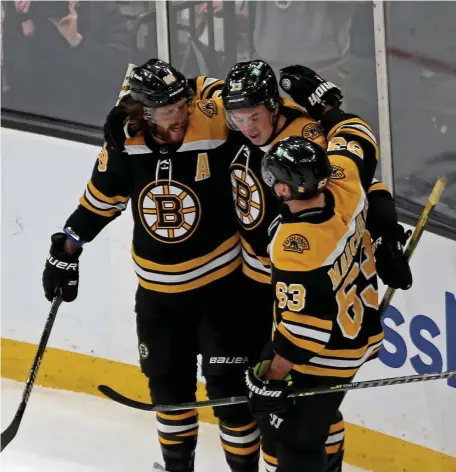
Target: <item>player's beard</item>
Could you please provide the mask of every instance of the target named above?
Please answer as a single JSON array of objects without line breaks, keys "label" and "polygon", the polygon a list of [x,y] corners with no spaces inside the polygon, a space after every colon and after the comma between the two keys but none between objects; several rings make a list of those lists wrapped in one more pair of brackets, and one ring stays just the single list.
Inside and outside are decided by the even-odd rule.
[{"label": "player's beard", "polygon": [[188,125],[188,118],[187,120],[167,126],[166,128],[162,126],[155,124],[152,130],[152,134],[157,138],[165,143],[172,144],[179,144],[183,141]]}]

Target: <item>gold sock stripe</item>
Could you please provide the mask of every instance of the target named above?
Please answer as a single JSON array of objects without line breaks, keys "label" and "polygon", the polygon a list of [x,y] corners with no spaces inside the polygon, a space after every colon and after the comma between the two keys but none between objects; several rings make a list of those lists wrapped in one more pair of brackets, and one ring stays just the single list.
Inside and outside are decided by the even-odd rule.
[{"label": "gold sock stripe", "polygon": [[278,466],[278,462],[277,458],[273,457],[274,456],[269,455],[263,451],[262,456],[263,454],[263,459],[269,464],[273,466]]},{"label": "gold sock stripe", "polygon": [[224,450],[231,453],[235,455],[241,455],[243,456],[255,453],[260,450],[261,440],[258,440],[254,445],[247,448],[236,447],[230,446],[226,444],[222,441],[222,446]]},{"label": "gold sock stripe", "polygon": [[196,409],[194,410],[189,410],[188,412],[175,414],[171,413],[166,414],[164,413],[158,412],[157,415],[160,419],[169,420],[173,421],[186,419],[192,417],[199,415]]}]

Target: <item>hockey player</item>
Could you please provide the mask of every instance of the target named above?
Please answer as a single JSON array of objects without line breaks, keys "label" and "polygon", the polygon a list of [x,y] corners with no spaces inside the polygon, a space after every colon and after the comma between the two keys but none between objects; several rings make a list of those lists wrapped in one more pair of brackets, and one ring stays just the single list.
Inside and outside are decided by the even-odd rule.
[{"label": "hockey player", "polygon": [[[267,228],[278,213],[281,205],[264,187],[260,174],[260,163],[265,151],[276,141],[292,134],[303,135],[326,147],[326,140],[321,126],[289,101],[285,101],[280,97],[276,78],[267,64],[261,60],[236,64],[228,74],[222,94],[229,125],[232,129],[228,141],[234,159],[231,165],[231,179],[234,202],[242,236],[243,270],[246,276],[242,292],[250,295],[243,298],[241,306],[244,311],[258,317],[256,337],[252,337],[252,344],[257,346],[258,353],[270,337],[270,323],[272,300],[270,296],[270,283]],[[381,259],[386,270],[391,276],[387,279],[393,286],[397,281],[397,271],[387,269],[398,265],[392,264],[391,249],[396,247],[396,241],[405,235],[402,227],[398,225],[393,201],[390,194],[380,182],[370,187],[371,195],[376,195],[378,204],[373,205],[369,213],[373,229],[373,238],[382,238],[383,244],[379,244],[378,253],[386,253]],[[297,66],[293,66],[283,74],[282,80],[288,80],[287,92],[298,102],[315,92],[320,83],[317,75],[307,75]],[[336,471],[342,462],[344,428],[342,418],[339,413],[335,418],[328,437],[327,452],[332,456],[329,470]],[[200,76],[194,81],[196,93],[204,98],[215,91],[219,92],[222,82]],[[113,109],[104,127],[106,140],[114,145],[116,141],[112,136],[123,135],[123,123],[117,124],[114,118],[117,109]],[[324,98],[336,104],[340,103],[341,95],[339,90],[333,85],[333,96]],[[303,102],[316,120],[321,114],[317,104],[312,107],[308,101]],[[402,268],[402,251],[397,251],[399,264]],[[386,226],[387,216],[392,223]],[[265,453],[266,462],[271,459]]]},{"label": "hockey player", "polygon": [[[324,135],[321,127],[307,118],[299,118],[300,114],[295,108],[284,107],[280,98],[276,80],[269,66],[260,60],[235,65],[226,78],[222,94],[228,121],[233,128],[237,127],[245,139],[240,138],[239,150],[231,166],[233,190],[237,215],[241,225],[241,238],[243,249],[243,270],[248,279],[246,285],[255,296],[250,298],[253,305],[251,309],[269,312],[269,276],[270,264],[267,252],[268,240],[267,229],[280,210],[281,204],[265,187],[260,177],[260,162],[265,152],[276,142],[288,136],[296,135],[315,139],[321,144]],[[384,282],[396,288],[408,289],[412,282],[410,269],[401,249],[407,238],[402,226],[397,224],[397,216],[391,195],[383,184],[376,182],[369,186],[371,208],[369,214],[369,229],[377,244],[378,266]],[[324,81],[313,70],[300,66],[291,66],[281,71],[281,84],[294,100],[305,108],[316,121],[320,119],[326,102],[339,107],[343,96],[337,87]],[[344,438],[344,425],[341,413],[337,412],[330,427],[326,445],[328,457],[328,471],[338,471],[342,467]],[[269,453],[268,437],[263,442],[264,460],[270,467],[274,467],[275,457]],[[325,100],[315,101],[308,98],[317,96],[321,83],[325,84]],[[375,158],[378,153],[375,138],[369,128]],[[338,167],[333,167],[333,179],[341,178]]]},{"label": "hockey player", "polygon": [[[271,193],[261,180],[261,161],[265,153],[275,142],[293,135],[304,136],[326,149],[327,144],[323,128],[301,108],[280,96],[278,82],[272,69],[265,61],[255,60],[236,64],[228,73],[221,95],[228,124],[233,131],[230,135],[229,144],[232,148],[233,160],[230,167],[234,204],[240,227],[243,261],[243,272],[246,279],[243,285],[249,296],[244,302],[249,312],[258,312],[265,322],[258,321],[258,352],[267,344],[271,336],[272,302],[270,282],[270,262],[267,250],[268,244],[268,228],[279,212],[281,204]],[[335,417],[327,438],[330,460],[328,472],[335,472],[342,463],[343,449],[344,425],[342,416],[339,412]],[[266,439],[263,443],[263,457],[268,466],[273,467],[274,460],[270,453]]]},{"label": "hockey player", "polygon": [[293,472],[300,469],[309,472],[323,472],[327,466],[325,443],[328,431],[344,397],[344,393],[302,398],[292,402],[285,399],[293,387],[298,389],[349,382],[366,361],[376,356],[382,344],[383,332],[378,311],[377,279],[370,235],[366,230],[367,210],[367,192],[371,184],[377,161],[377,149],[368,125],[360,118],[329,106],[323,106],[327,111],[320,120],[329,141],[328,152],[306,139],[298,136],[287,138],[273,145],[262,161],[262,178],[273,193],[284,205],[270,231],[270,251],[272,286],[274,293],[274,330],[270,351],[262,362],[247,371],[246,380],[250,408],[263,434],[264,448],[268,450],[277,472]]},{"label": "hockey player", "polygon": [[[411,287],[413,280],[409,265],[403,253],[403,248],[411,234],[411,231],[405,231],[403,226],[398,223],[398,218],[393,198],[386,185],[374,179],[369,187],[368,196],[369,209],[366,227],[374,242],[376,270],[379,277],[386,286],[397,289],[407,290]],[[282,87],[293,99],[297,103],[304,107],[315,120],[320,120],[327,104],[337,107],[341,104],[341,97],[340,90],[333,84],[326,81],[312,70],[304,66],[295,65],[284,68],[280,72],[280,83]],[[337,168],[333,168],[333,177],[337,177],[338,173]]]},{"label": "hockey player", "polygon": [[[141,369],[147,377],[153,402],[165,404],[195,401],[196,381],[196,355],[201,352],[208,396],[212,398],[242,394],[244,390],[244,371],[252,350],[250,339],[255,328],[238,308],[239,302],[233,294],[241,292],[241,259],[238,230],[227,177],[232,157],[223,150],[228,134],[224,116],[215,101],[194,102],[194,95],[185,77],[167,63],[155,59],[134,69],[130,77],[131,99],[127,104],[127,118],[137,131],[135,137],[124,140],[120,151],[106,145],[101,151],[79,205],[64,224],[64,232],[52,235],[50,252],[43,274],[45,297],[51,301],[57,289],[61,290],[64,301],[71,302],[77,297],[79,282],[79,260],[83,245],[91,241],[131,203],[134,222],[132,255],[139,284],[136,295],[137,334]],[[220,433],[228,464],[232,472],[258,472],[260,435],[247,406],[238,407],[222,407],[214,410],[220,421]],[[198,415],[196,410],[157,414],[157,427],[166,470],[173,472],[193,472],[195,450],[198,434]]]}]

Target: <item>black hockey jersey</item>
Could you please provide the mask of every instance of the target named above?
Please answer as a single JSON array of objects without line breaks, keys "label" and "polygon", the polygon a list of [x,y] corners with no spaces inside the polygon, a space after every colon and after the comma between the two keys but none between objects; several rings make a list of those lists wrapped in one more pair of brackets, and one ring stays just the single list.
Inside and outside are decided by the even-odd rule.
[{"label": "black hockey jersey", "polygon": [[229,178],[229,167],[232,157],[223,151],[228,132],[220,102],[213,100],[199,101],[190,117],[184,141],[178,149],[159,147],[149,135],[140,135],[126,140],[124,153],[116,153],[103,148],[94,167],[92,176],[82,197],[78,208],[67,221],[65,229],[68,234],[81,241],[91,241],[101,229],[123,211],[130,200],[134,221],[132,253],[135,269],[142,287],[158,292],[173,293],[188,291],[205,285],[234,271],[241,263],[238,229],[230,193]]},{"label": "black hockey jersey", "polygon": [[261,176],[261,161],[264,155],[274,143],[286,137],[295,135],[302,136],[315,142],[326,149],[327,143],[323,128],[306,114],[297,109],[287,106],[283,108],[283,113],[287,119],[285,126],[277,132],[267,145],[260,147],[254,145],[239,132],[234,132],[230,137],[230,145],[234,157],[231,166],[231,179],[232,193],[236,212],[240,225],[243,259],[243,270],[246,275],[258,282],[270,284],[270,263],[267,248],[269,242],[267,229],[279,212],[282,204],[273,196],[270,190],[263,182]]},{"label": "black hockey jersey", "polygon": [[286,207],[271,227],[270,253],[273,290],[275,294],[273,348],[276,353],[294,363],[294,371],[308,375],[352,378],[363,363],[376,354],[382,346],[383,335],[378,308],[377,279],[370,235],[366,230],[367,204],[366,195],[374,174],[378,157],[378,149],[372,131],[366,123],[358,117],[348,116],[338,110],[333,110],[321,121],[328,134],[328,151],[333,171],[332,177],[325,192],[325,209],[310,209],[292,215]]}]

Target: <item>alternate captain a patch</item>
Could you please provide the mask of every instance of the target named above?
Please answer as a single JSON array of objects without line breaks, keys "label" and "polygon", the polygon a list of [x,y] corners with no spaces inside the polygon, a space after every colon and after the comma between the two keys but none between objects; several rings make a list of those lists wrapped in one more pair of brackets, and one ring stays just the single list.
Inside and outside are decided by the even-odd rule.
[{"label": "alternate captain a patch", "polygon": [[306,250],[309,250],[310,248],[308,241],[304,236],[297,234],[293,234],[289,236],[286,239],[283,244],[284,251],[296,252],[297,253],[302,253]]},{"label": "alternate captain a patch", "polygon": [[210,99],[204,99],[206,100],[201,100],[196,103],[198,107],[204,114],[210,118],[212,118],[212,116],[217,114],[218,110],[217,109],[217,105],[215,101]]}]

